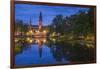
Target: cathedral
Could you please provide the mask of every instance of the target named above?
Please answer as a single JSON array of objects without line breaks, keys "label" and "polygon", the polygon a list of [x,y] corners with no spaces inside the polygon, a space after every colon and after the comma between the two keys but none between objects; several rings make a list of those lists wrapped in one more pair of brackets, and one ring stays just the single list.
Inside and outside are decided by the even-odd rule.
[{"label": "cathedral", "polygon": [[32,25],[32,23],[31,18],[29,23],[28,32],[26,34],[27,36],[40,37],[47,37],[47,33],[48,31],[46,26],[43,26],[42,21],[42,13],[40,12],[39,16],[38,25]]}]

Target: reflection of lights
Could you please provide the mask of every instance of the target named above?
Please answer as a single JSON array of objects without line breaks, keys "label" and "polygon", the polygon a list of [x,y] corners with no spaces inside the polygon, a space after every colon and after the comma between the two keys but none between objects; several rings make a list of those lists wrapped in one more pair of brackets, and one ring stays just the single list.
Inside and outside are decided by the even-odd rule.
[{"label": "reflection of lights", "polygon": [[44,39],[43,42],[46,43],[46,39]]},{"label": "reflection of lights", "polygon": [[32,38],[27,38],[26,40],[30,43],[34,42],[33,41]]},{"label": "reflection of lights", "polygon": [[55,41],[55,39],[51,39],[54,41]]},{"label": "reflection of lights", "polygon": [[35,38],[35,43],[42,43],[40,42],[46,43],[47,40],[44,38]]},{"label": "reflection of lights", "polygon": [[40,42],[37,38],[37,43]]},{"label": "reflection of lights", "polygon": [[55,43],[56,41],[56,39],[52,38],[49,39]]},{"label": "reflection of lights", "polygon": [[36,39],[36,43],[39,43],[40,42],[39,39]]},{"label": "reflection of lights", "polygon": [[52,39],[54,43],[56,40],[56,39]]},{"label": "reflection of lights", "polygon": [[29,39],[31,38],[27,38],[27,41],[31,40]]},{"label": "reflection of lights", "polygon": [[46,33],[46,30],[44,30],[43,33]]},{"label": "reflection of lights", "polygon": [[90,48],[94,48],[94,45],[90,44],[86,44],[87,47]]},{"label": "reflection of lights", "polygon": [[34,41],[30,39],[29,42],[32,43]]},{"label": "reflection of lights", "polygon": [[86,39],[87,40],[89,40],[94,41],[95,39],[95,38],[92,34],[91,36],[87,36]]},{"label": "reflection of lights", "polygon": [[51,36],[56,36],[56,32],[53,32]]},{"label": "reflection of lights", "polygon": [[18,40],[19,39],[15,38],[15,42],[18,42]]}]

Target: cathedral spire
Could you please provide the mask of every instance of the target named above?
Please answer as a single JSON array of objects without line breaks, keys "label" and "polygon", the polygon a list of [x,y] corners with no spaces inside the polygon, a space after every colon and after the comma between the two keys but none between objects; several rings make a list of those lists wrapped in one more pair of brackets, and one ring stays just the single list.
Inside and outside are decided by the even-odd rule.
[{"label": "cathedral spire", "polygon": [[42,13],[40,11],[39,21],[43,22],[42,21]]},{"label": "cathedral spire", "polygon": [[39,31],[43,30],[42,29],[42,13],[40,11],[39,20]]}]

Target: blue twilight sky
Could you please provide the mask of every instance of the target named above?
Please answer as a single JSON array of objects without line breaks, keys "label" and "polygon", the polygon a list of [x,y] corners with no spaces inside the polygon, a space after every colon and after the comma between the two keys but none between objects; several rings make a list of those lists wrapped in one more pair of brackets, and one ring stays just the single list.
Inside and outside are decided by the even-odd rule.
[{"label": "blue twilight sky", "polygon": [[33,25],[37,25],[38,24],[39,16],[40,12],[42,12],[42,17],[43,23],[42,21],[43,25],[49,25],[52,21],[55,16],[59,14],[62,14],[65,18],[65,16],[69,16],[74,14],[81,10],[86,11],[90,8],[75,7],[65,6],[67,7],[63,6],[54,6],[40,5],[25,4],[15,4],[15,20],[23,20],[24,23],[29,23],[30,18],[32,18],[32,23]]}]

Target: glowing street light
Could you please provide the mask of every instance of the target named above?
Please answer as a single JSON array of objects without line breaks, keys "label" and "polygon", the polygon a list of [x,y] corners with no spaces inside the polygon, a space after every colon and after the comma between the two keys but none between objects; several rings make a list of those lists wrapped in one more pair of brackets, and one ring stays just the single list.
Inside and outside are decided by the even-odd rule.
[{"label": "glowing street light", "polygon": [[43,33],[46,33],[46,30],[44,30]]},{"label": "glowing street light", "polygon": [[33,41],[32,38],[27,37],[29,38],[25,39],[30,43],[34,42]]}]

